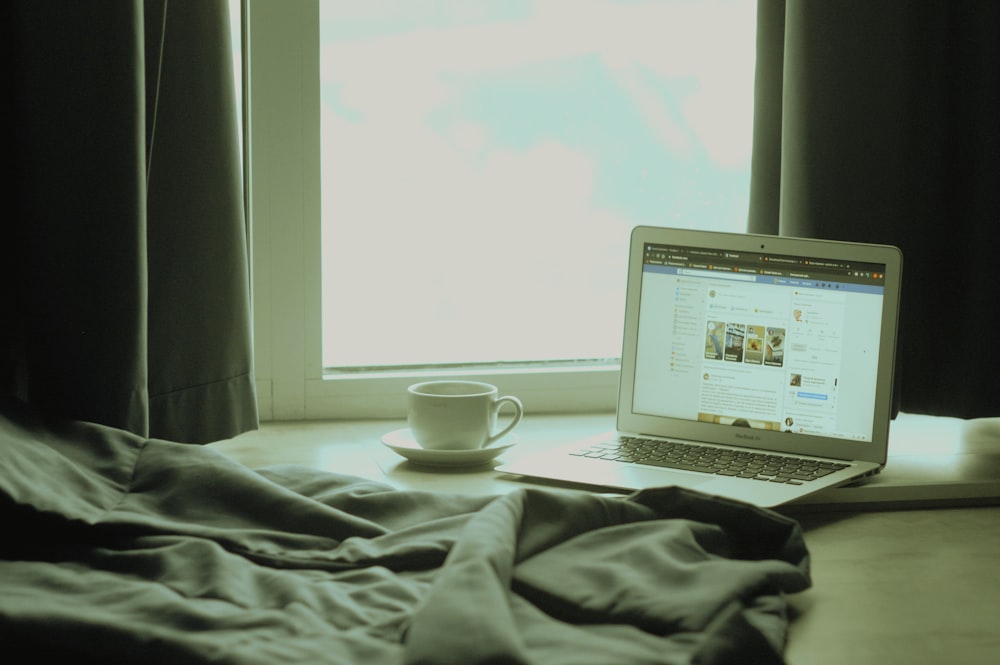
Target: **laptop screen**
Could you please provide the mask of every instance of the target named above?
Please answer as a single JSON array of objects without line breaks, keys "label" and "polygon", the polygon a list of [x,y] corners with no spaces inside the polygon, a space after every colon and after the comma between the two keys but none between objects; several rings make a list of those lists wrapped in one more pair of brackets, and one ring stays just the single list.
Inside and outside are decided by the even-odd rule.
[{"label": "laptop screen", "polygon": [[664,244],[644,243],[632,403],[632,411],[637,414],[826,437],[863,443],[872,440],[886,266],[882,264]]}]

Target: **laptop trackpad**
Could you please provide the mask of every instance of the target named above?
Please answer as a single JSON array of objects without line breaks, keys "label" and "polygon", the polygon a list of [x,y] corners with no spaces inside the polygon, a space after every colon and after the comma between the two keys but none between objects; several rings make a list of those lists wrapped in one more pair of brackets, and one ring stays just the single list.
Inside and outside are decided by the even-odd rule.
[{"label": "laptop trackpad", "polygon": [[660,468],[646,468],[630,466],[622,466],[619,471],[626,485],[639,488],[670,486],[674,485],[689,488],[695,488],[715,480],[714,476],[703,476],[693,473],[688,473]]}]

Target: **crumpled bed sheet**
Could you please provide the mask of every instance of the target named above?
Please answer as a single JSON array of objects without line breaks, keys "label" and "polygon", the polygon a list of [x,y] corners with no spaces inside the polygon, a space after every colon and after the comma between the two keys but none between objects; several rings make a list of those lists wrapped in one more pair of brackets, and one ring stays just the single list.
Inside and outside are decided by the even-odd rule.
[{"label": "crumpled bed sheet", "polygon": [[773,512],[677,488],[643,491],[624,499],[574,491],[529,488],[487,497],[399,490],[358,478],[297,466],[250,469],[208,448],[144,438],[95,424],[41,421],[18,402],[0,401],[0,638],[7,662],[17,662],[16,652],[28,653],[33,662],[84,656],[97,662],[208,663],[486,664],[593,665],[664,663],[781,663],[788,622],[785,596],[809,587],[809,558],[798,523]]}]

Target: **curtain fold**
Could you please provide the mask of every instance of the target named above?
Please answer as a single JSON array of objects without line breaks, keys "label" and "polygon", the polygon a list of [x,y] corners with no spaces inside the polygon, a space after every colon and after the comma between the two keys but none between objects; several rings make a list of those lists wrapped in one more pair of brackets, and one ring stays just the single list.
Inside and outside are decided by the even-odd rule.
[{"label": "curtain fold", "polygon": [[6,6],[13,114],[10,120],[13,212],[3,229],[5,279],[2,381],[1,387],[45,411],[126,429],[141,435],[190,442],[216,441],[256,427],[257,419],[252,366],[248,252],[228,11],[226,0],[127,0],[103,3],[17,1]]},{"label": "curtain fold", "polygon": [[758,52],[749,228],[752,232],[896,244],[905,254],[896,395],[899,407],[908,412],[965,417],[1000,416],[1000,356],[993,351],[993,331],[1000,328],[995,250],[1000,238],[1000,2],[915,3],[903,0],[817,2],[760,0],[758,7]]}]

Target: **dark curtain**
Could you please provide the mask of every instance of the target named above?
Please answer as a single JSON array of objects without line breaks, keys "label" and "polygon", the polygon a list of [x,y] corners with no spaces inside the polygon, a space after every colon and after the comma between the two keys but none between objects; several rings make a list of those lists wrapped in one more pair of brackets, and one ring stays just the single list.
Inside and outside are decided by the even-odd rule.
[{"label": "dark curtain", "polygon": [[7,213],[0,236],[0,312],[0,392],[14,393],[40,410],[176,441],[203,442],[226,438],[257,426],[252,366],[247,235],[228,6],[226,0],[178,0],[79,2],[26,0],[4,4],[8,89],[11,93],[8,139]]},{"label": "dark curtain", "polygon": [[751,232],[897,244],[903,251],[904,261],[896,404],[906,412],[965,417],[1000,416],[1000,336],[1000,273],[997,256],[1000,231],[1000,2],[985,1],[839,0],[835,2],[759,0],[754,136],[749,227]]}]

